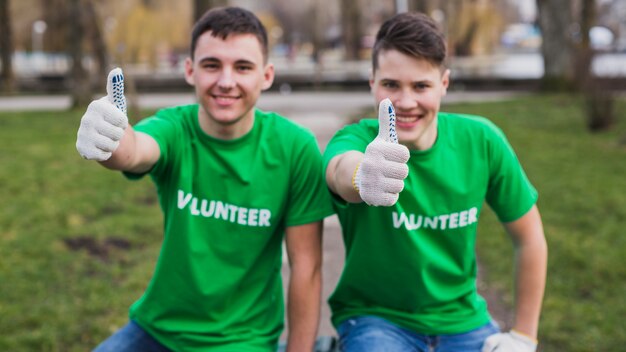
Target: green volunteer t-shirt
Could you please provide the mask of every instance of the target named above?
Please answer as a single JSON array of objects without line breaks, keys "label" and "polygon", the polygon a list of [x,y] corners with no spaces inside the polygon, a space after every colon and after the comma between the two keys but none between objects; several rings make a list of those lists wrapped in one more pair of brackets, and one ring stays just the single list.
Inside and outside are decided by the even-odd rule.
[{"label": "green volunteer t-shirt", "polygon": [[[179,351],[274,351],[283,326],[283,304],[281,272],[281,245],[286,227],[319,221],[332,213],[331,200],[322,176],[322,158],[312,132],[274,113],[255,111],[255,123],[251,131],[239,139],[226,141],[213,138],[202,131],[197,118],[198,105],[189,105],[159,111],[156,115],[139,122],[133,129],[151,135],[157,142],[161,151],[160,159],[149,173],[157,187],[159,202],[164,214],[164,239],[153,276],[144,294],[130,309],[130,317],[168,348]],[[137,178],[143,175],[125,174],[130,178]]]},{"label": "green volunteer t-shirt", "polygon": [[[337,287],[329,300],[334,326],[351,317],[365,315],[379,316],[397,324],[423,334],[450,334],[467,332],[488,322],[490,318],[484,299],[477,294],[476,283],[475,239],[478,219],[485,199],[502,222],[514,221],[524,215],[536,203],[537,193],[526,177],[515,154],[501,131],[486,119],[475,116],[441,113],[438,116],[438,137],[433,147],[425,151],[412,151],[408,162],[409,174],[397,203],[390,207],[375,207],[364,204],[349,204],[335,196],[334,203],[342,228],[346,251],[345,267]],[[378,121],[368,119],[341,129],[329,143],[324,155],[325,166],[335,156],[350,150],[363,151],[378,133]]]}]

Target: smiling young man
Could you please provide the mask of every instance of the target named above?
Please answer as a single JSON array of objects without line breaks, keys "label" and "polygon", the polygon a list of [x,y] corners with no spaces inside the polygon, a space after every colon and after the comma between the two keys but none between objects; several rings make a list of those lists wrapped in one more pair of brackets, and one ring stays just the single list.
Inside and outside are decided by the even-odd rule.
[{"label": "smiling young man", "polygon": [[[341,129],[329,143],[324,155],[326,181],[334,196],[334,205],[341,223],[346,250],[346,262],[341,279],[329,300],[333,322],[340,336],[341,350],[351,352],[384,351],[388,352],[421,351],[453,352],[505,351],[534,352],[546,274],[547,248],[540,216],[536,206],[537,192],[530,183],[503,133],[484,117],[439,112],[440,104],[449,86],[450,72],[444,65],[446,50],[443,36],[432,19],[422,14],[404,13],[387,20],[378,32],[372,54],[373,70],[370,87],[379,108],[379,120],[366,119]],[[475,244],[478,217],[485,201],[495,212],[511,237],[515,250],[515,319],[512,331],[500,332],[490,316],[485,300],[477,294]]]},{"label": "smiling young man", "polygon": [[98,161],[107,168],[123,171],[131,180],[148,174],[157,186],[160,205],[164,214],[164,235],[162,247],[151,281],[142,297],[130,307],[130,322],[97,347],[95,351],[276,351],[284,316],[281,274],[281,243],[285,240],[291,268],[288,296],[288,351],[311,351],[315,340],[319,318],[321,283],[321,235],[323,218],[333,213],[322,173],[322,159],[315,138],[311,132],[274,113],[260,111],[254,107],[261,92],[271,86],[275,70],[267,60],[268,52],[266,31],[256,16],[244,9],[229,7],[210,10],[195,25],[192,32],[191,53],[185,64],[185,79],[194,87],[199,104],[164,109],[130,128],[125,114],[121,71],[117,69],[110,74],[107,97],[93,102],[81,120],[76,147],[83,157]]}]

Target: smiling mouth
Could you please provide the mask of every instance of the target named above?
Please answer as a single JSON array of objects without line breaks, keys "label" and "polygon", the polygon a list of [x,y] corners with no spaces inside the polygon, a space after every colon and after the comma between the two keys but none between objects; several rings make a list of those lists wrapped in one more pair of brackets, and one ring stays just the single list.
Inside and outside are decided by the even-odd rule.
[{"label": "smiling mouth", "polygon": [[239,99],[241,97],[239,96],[230,96],[216,95],[212,94],[211,96],[213,97],[218,104],[223,105],[229,105],[233,103]]},{"label": "smiling mouth", "polygon": [[409,125],[413,124],[417,122],[422,118],[423,118],[423,115],[397,115],[396,118],[397,124],[400,126],[405,125]]}]

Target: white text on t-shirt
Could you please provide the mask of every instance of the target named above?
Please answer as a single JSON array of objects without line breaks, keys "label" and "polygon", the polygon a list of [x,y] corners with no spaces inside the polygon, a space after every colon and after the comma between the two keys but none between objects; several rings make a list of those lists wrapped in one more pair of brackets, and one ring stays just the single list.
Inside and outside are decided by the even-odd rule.
[{"label": "white text on t-shirt", "polygon": [[241,225],[256,227],[270,227],[271,211],[268,209],[246,208],[226,203],[221,201],[201,199],[179,189],[178,194],[178,208],[181,210],[188,206],[191,215],[219,219]]},{"label": "white text on t-shirt", "polygon": [[394,228],[400,228],[403,224],[407,230],[416,230],[422,228],[429,228],[437,230],[455,229],[468,226],[478,221],[477,215],[479,210],[475,207],[466,210],[445,214],[432,216],[430,217],[417,214],[409,214],[392,212]]}]

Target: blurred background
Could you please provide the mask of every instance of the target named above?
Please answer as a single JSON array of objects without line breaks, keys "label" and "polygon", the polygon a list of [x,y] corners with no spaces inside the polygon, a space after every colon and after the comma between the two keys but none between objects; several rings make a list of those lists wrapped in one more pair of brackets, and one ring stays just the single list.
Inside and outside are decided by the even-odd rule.
[{"label": "blurred background", "polygon": [[91,100],[88,88],[101,83],[111,66],[121,66],[140,91],[186,89],[182,74],[184,58],[188,55],[190,29],[196,19],[208,8],[225,5],[242,6],[255,12],[267,27],[270,40],[270,55],[277,68],[276,90],[289,91],[294,89],[345,86],[362,87],[369,74],[369,54],[377,30],[382,22],[396,12],[421,10],[434,18],[446,32],[455,88],[537,88],[539,78],[546,77],[551,88],[567,86],[589,69],[601,77],[623,80],[626,76],[626,0],[469,0],[465,1],[451,0],[301,0],[206,0],[184,1],[148,0],[0,0],[0,38],[2,91],[59,92],[70,90]]},{"label": "blurred background", "polygon": [[[442,103],[442,110],[486,116],[504,131],[540,195],[539,202],[549,247],[548,279],[539,333],[539,351],[622,351],[626,345],[626,266],[624,260],[626,249],[626,0],[180,0],[0,0],[0,281],[0,351],[88,351],[127,322],[128,307],[143,293],[153,271],[163,237],[162,218],[154,186],[147,177],[135,183],[80,158],[75,148],[76,132],[87,103],[103,94],[108,70],[119,65],[124,71],[131,124],[163,107],[194,102],[193,90],[183,80],[183,62],[188,55],[191,26],[200,15],[214,6],[237,5],[257,13],[267,28],[270,41],[270,60],[277,66],[274,86],[259,99],[258,108],[277,112],[313,130],[322,151],[336,130],[363,117],[375,117],[373,98],[369,95],[370,50],[381,22],[398,12],[423,11],[436,20],[447,36],[452,85]],[[509,328],[513,320],[512,246],[493,213],[485,208],[480,219],[477,244],[480,292],[488,301],[490,311],[503,328]],[[341,273],[344,256],[340,228],[335,216],[325,220],[323,301],[332,291]],[[334,335],[327,305],[323,304],[319,336]],[[287,281],[289,268],[286,258],[281,272]]]}]

